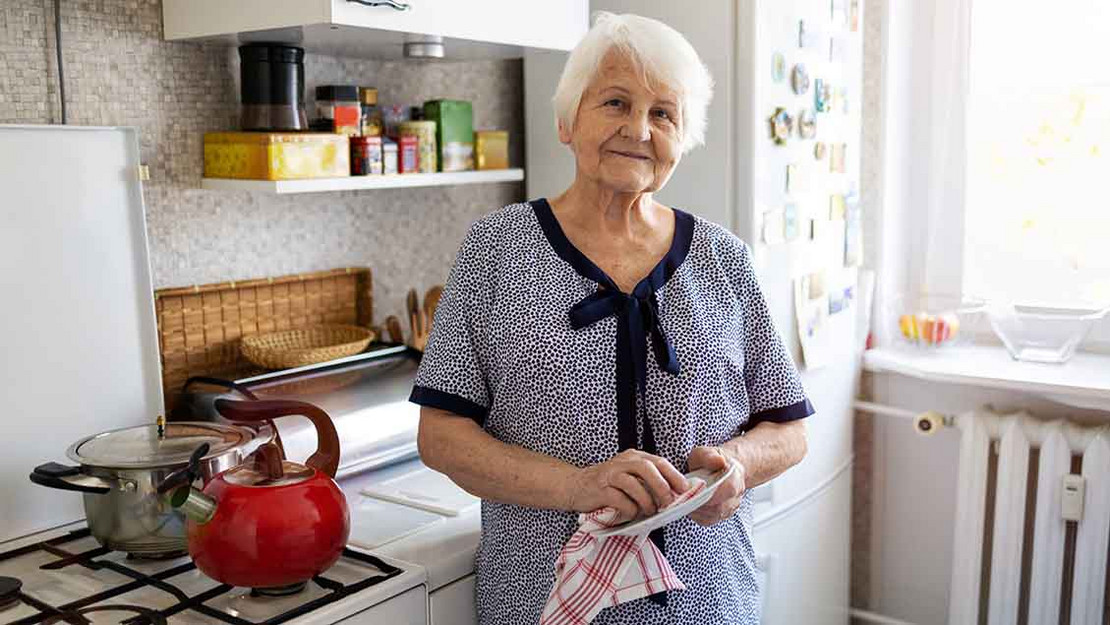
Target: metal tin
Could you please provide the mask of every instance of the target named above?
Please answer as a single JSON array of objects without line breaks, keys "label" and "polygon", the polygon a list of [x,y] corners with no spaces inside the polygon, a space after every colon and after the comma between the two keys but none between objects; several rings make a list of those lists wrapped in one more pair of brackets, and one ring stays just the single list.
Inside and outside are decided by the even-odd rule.
[{"label": "metal tin", "polygon": [[[417,163],[417,170],[421,173],[433,173],[438,170],[437,159],[436,122],[427,120],[403,121],[399,126],[399,137],[411,136],[416,137],[418,158]],[[402,162],[405,157],[402,153]]]}]

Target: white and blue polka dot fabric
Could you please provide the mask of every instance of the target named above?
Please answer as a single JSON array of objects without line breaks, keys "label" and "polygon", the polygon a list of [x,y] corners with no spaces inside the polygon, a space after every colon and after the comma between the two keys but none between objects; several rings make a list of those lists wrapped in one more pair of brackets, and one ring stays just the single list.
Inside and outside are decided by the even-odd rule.
[{"label": "white and blue polka dot fabric", "polygon": [[[693,446],[722,444],[763,421],[784,422],[813,414],[792,360],[777,333],[759,287],[747,245],[724,228],[677,209],[672,248],[651,273],[626,295],[566,238],[548,203],[543,199],[505,207],[474,223],[464,240],[442,296],[410,400],[472,418],[495,438],[583,466],[603,462],[629,446],[664,456],[683,472]],[[652,536],[688,588],[602,610],[594,623],[630,625],[754,624],[759,622],[760,597],[752,538],[752,504],[747,495],[734,517],[705,528],[684,517]],[[537,622],[552,585],[557,554],[576,529],[576,513],[482,501],[482,533],[476,561],[478,614],[481,625],[517,625]]]}]

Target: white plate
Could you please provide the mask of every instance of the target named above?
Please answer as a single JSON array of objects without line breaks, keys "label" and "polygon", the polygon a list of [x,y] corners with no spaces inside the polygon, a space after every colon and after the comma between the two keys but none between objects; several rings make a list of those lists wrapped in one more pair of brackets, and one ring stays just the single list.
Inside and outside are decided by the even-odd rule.
[{"label": "white plate", "polygon": [[684,476],[690,481],[697,480],[706,483],[705,488],[695,496],[681,504],[668,508],[651,516],[593,533],[598,537],[605,537],[617,535],[635,535],[644,534],[663,526],[696,510],[704,504],[709,501],[715,491],[726,479],[730,477],[735,469],[735,464],[730,463],[728,469],[718,474],[712,474],[703,469],[691,472]]}]

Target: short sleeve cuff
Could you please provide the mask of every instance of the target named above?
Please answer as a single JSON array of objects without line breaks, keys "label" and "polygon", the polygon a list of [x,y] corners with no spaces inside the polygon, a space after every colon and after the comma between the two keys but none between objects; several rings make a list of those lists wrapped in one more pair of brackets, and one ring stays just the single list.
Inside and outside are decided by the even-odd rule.
[{"label": "short sleeve cuff", "polygon": [[472,419],[480,425],[484,425],[488,412],[488,408],[461,396],[424,386],[414,386],[408,401],[421,405],[444,410]]},{"label": "short sleeve cuff", "polygon": [[784,423],[804,418],[814,414],[815,410],[808,398],[801,401],[787,406],[769,409],[754,413],[750,417],[748,421],[747,429],[750,429],[759,423],[765,422]]}]

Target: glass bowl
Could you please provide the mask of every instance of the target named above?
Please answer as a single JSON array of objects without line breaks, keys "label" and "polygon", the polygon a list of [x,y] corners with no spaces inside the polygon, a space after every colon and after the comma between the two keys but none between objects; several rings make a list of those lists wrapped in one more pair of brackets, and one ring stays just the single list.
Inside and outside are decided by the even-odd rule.
[{"label": "glass bowl", "polygon": [[1016,305],[1012,304],[992,304],[987,311],[991,327],[1014,359],[1023,361],[1047,363],[1063,363],[1069,360],[1092,327],[1110,312],[1110,307],[1100,310]]},{"label": "glass bowl", "polygon": [[985,301],[960,295],[921,294],[917,295],[904,295],[894,298],[885,315],[888,326],[888,336],[894,337],[896,344],[930,350],[970,344],[984,317]]}]

